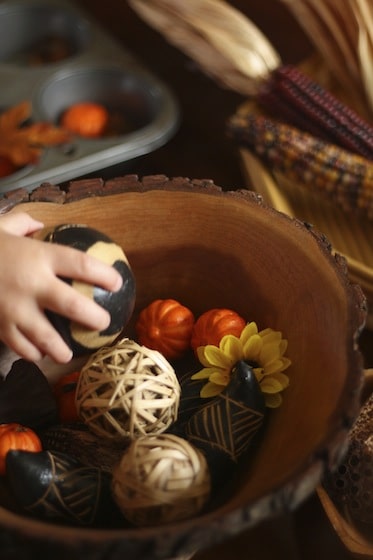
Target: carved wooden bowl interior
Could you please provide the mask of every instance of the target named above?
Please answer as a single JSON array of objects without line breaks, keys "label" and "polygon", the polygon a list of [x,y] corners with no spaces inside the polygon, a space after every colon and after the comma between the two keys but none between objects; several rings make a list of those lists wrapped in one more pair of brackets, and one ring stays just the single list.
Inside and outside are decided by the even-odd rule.
[{"label": "carved wooden bowl interior", "polygon": [[133,268],[137,284],[137,301],[134,315],[155,298],[175,298],[191,308],[196,315],[212,307],[230,307],[263,328],[269,326],[282,332],[289,342],[287,354],[291,359],[290,386],[284,393],[283,405],[270,413],[269,422],[259,448],[248,464],[241,467],[229,493],[213,510],[186,521],[164,526],[135,529],[96,530],[60,526],[20,516],[3,505],[0,509],[0,525],[29,547],[50,552],[56,544],[60,554],[65,550],[71,560],[84,557],[98,559],[169,558],[187,554],[254,525],[267,518],[295,508],[316,488],[326,468],[336,464],[345,448],[347,432],[359,409],[359,395],[363,377],[362,360],[356,341],[365,319],[365,301],[360,288],[349,283],[344,260],[333,254],[326,240],[311,227],[288,217],[263,204],[260,198],[250,191],[223,191],[208,181],[170,180],[164,177],[148,177],[141,181],[133,176],[101,185],[96,195],[79,199],[79,193],[62,193],[59,202],[41,202],[37,195],[26,196],[26,202],[15,205],[10,212],[26,211],[49,226],[61,223],[85,223],[103,231],[123,247]]}]

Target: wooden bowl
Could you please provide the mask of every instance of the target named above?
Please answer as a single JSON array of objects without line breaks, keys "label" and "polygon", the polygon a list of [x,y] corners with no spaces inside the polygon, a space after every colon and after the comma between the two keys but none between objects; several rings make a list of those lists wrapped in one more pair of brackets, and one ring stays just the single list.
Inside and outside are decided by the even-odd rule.
[{"label": "wooden bowl", "polygon": [[0,525],[6,532],[7,542],[50,555],[58,549],[59,557],[120,560],[168,558],[186,555],[253,526],[270,517],[296,508],[318,485],[326,468],[336,464],[344,451],[348,431],[358,412],[363,376],[362,357],[357,347],[357,339],[366,319],[366,301],[360,288],[350,283],[344,258],[334,255],[327,240],[310,226],[266,206],[258,195],[247,190],[224,192],[210,181],[179,179],[170,180],[163,176],[145,177],[140,182],[135,175],[105,182],[99,180],[72,183],[67,192],[52,186],[43,186],[31,193],[18,192],[1,201],[0,210],[13,212],[26,211],[49,226],[64,222],[84,222],[101,230],[122,246],[128,257],[136,277],[138,295],[134,316],[153,299],[172,297],[191,307],[196,315],[212,307],[229,307],[261,326],[280,330],[289,342],[287,353],[292,361],[289,387],[284,394],[284,405],[270,413],[264,436],[250,461],[241,468],[228,494],[210,511],[185,521],[158,527],[111,529],[85,529],[62,526],[24,517],[8,508],[5,498],[1,498]]}]

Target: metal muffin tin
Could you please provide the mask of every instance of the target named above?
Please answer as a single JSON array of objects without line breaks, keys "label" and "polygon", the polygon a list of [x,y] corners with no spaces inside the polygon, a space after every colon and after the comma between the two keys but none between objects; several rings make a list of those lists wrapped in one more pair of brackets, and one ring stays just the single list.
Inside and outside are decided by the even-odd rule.
[{"label": "metal muffin tin", "polygon": [[[77,136],[67,145],[44,149],[38,164],[25,167],[6,177],[0,179],[0,194],[18,188],[32,189],[46,181],[59,183],[122,163],[152,151],[168,141],[175,131],[178,123],[178,105],[172,94],[162,82],[138,62],[135,57],[111,37],[73,3],[63,0],[0,0],[0,108],[4,109],[26,100],[32,102],[32,121],[48,121],[57,124],[62,113],[71,104],[83,101],[99,102],[121,115],[129,125],[129,129],[122,133],[97,139],[85,139]],[[61,59],[35,64],[29,53],[35,50],[34,46],[53,39],[63,40],[69,48],[68,54]]]}]

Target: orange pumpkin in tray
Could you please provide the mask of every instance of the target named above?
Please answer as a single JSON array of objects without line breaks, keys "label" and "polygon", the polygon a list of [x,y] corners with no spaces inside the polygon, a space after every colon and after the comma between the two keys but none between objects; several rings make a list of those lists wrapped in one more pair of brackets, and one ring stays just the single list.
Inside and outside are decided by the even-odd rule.
[{"label": "orange pumpkin in tray", "polygon": [[92,138],[98,138],[102,136],[107,126],[109,119],[109,115],[107,110],[102,104],[91,102],[80,102],[72,105],[66,109],[61,118],[61,126],[66,130],[81,137]]}]

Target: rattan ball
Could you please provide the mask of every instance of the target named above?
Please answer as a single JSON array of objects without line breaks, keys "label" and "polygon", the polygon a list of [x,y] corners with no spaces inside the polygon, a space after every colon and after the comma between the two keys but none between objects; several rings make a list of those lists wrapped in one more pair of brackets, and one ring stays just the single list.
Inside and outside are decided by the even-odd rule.
[{"label": "rattan ball", "polygon": [[210,495],[210,476],[208,466],[204,455],[186,440],[178,436],[169,433],[156,436],[145,436],[133,441],[127,449],[118,465],[114,468],[112,482],[112,490],[115,501],[126,519],[137,526],[144,526],[157,525],[189,518],[197,514],[205,505]]},{"label": "rattan ball", "polygon": [[132,340],[125,338],[112,347],[105,347],[94,353],[82,368],[76,392],[76,403],[79,416],[95,434],[114,440],[130,440],[145,435],[163,433],[177,418],[180,396],[180,386],[174,370],[167,360],[158,352],[139,345]]}]

